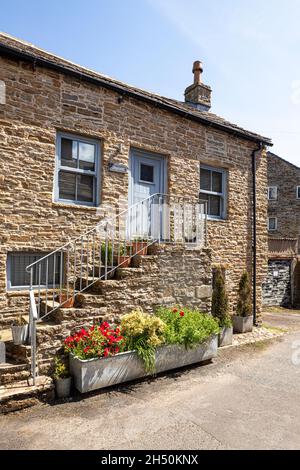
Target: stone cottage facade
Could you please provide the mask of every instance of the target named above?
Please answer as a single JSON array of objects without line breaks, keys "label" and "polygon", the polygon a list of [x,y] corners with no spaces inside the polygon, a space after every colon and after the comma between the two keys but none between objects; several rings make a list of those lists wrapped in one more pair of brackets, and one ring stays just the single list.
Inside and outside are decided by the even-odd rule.
[{"label": "stone cottage facade", "polygon": [[[28,291],[22,270],[25,263],[34,255],[48,253],[97,224],[109,210],[122,202],[125,207],[130,201],[129,189],[132,176],[131,160],[135,153],[143,158],[159,162],[164,172],[163,191],[174,196],[201,197],[208,201],[208,246],[211,251],[211,265],[224,267],[232,312],[235,308],[237,288],[240,276],[245,269],[252,273],[253,259],[253,156],[255,151],[256,177],[257,269],[257,310],[261,309],[261,284],[266,275],[267,257],[266,201],[267,177],[266,147],[271,144],[269,139],[247,131],[211,113],[211,89],[201,82],[202,65],[198,61],[194,65],[194,83],[185,90],[185,103],[169,99],[132,87],[74,64],[2,33],[0,39],[0,78],[2,93],[0,108],[0,323],[8,327],[13,316],[28,309]],[[149,165],[143,162],[144,179],[149,177]],[[73,166],[74,151],[80,166]],[[70,166],[67,173],[63,165]],[[211,271],[206,274],[211,280]]]},{"label": "stone cottage facade", "polygon": [[300,290],[299,240],[300,234],[300,168],[272,153],[268,152],[267,159],[268,181],[268,189],[267,193],[268,205],[268,232],[269,236],[268,265],[268,275],[263,287],[263,300],[266,305],[293,306],[299,306],[300,302],[299,292]]}]

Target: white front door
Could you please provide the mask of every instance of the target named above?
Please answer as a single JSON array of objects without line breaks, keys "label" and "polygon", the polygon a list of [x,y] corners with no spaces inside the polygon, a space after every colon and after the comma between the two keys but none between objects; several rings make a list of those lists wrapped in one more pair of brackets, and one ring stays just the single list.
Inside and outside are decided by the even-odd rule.
[{"label": "white front door", "polygon": [[130,157],[129,192],[129,205],[132,209],[129,214],[129,220],[130,236],[145,237],[149,236],[149,228],[151,224],[151,208],[147,200],[144,204],[140,203],[156,193],[164,194],[166,191],[166,162],[164,157],[143,151],[132,149]]}]

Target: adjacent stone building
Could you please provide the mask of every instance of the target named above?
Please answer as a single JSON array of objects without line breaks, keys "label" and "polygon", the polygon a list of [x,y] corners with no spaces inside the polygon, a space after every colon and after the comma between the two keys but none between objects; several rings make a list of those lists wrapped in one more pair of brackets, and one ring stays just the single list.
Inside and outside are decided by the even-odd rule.
[{"label": "adjacent stone building", "polygon": [[288,307],[300,305],[300,297],[299,293],[300,287],[299,243],[300,231],[300,168],[269,151],[267,157],[268,179],[268,190],[267,194],[268,204],[268,229],[269,237],[268,274],[263,286],[263,294],[264,304],[269,305],[276,305]]},{"label": "adjacent stone building", "polygon": [[[266,149],[271,143],[269,139],[245,130],[210,112],[211,102],[211,88],[201,82],[202,65],[199,61],[194,64],[194,83],[185,90],[185,103],[170,99],[128,85],[72,63],[5,34],[0,34],[0,78],[2,94],[0,106],[0,323],[9,325],[14,314],[28,311],[28,278],[24,273],[24,267],[42,254],[48,253],[92,227],[115,206],[131,204],[136,200],[136,191],[133,162],[140,162],[140,179],[157,185],[158,191],[177,196],[200,197],[208,202],[208,246],[211,250],[212,265],[222,267],[225,271],[232,313],[235,307],[238,282],[244,269],[252,274],[253,254],[253,162],[256,168],[257,288],[257,310],[261,309],[261,285],[266,276],[267,258],[267,199],[267,166]],[[160,175],[157,181],[152,181],[154,169]],[[198,285],[196,270],[194,282]]]}]

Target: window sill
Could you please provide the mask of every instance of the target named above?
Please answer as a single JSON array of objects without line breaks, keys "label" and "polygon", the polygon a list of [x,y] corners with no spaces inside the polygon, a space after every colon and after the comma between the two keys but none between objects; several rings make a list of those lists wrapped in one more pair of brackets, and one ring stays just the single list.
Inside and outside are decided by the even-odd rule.
[{"label": "window sill", "polygon": [[64,202],[63,202],[56,201],[52,202],[52,207],[56,208],[80,210],[86,210],[90,211],[95,212],[99,209],[100,206],[92,206],[81,204],[64,203]]},{"label": "window sill", "polygon": [[207,220],[209,222],[223,222],[223,223],[228,221],[228,219],[226,218],[219,218],[209,217],[208,215]]}]

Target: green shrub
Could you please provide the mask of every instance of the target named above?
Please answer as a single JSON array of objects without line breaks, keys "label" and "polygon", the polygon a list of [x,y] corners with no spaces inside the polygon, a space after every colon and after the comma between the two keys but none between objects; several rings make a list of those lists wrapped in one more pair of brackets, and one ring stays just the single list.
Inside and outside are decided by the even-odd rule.
[{"label": "green shrub", "polygon": [[191,348],[205,341],[210,336],[219,332],[219,326],[216,320],[210,315],[204,314],[196,310],[191,310],[187,308],[168,308],[162,307],[157,310],[156,315],[159,318],[166,324],[165,333],[165,344],[179,344],[183,345],[187,348]]},{"label": "green shrub", "polygon": [[226,292],[225,282],[224,277],[221,270],[217,268],[215,275],[215,280],[212,297],[212,314],[217,320],[221,328],[222,327],[228,327],[232,325],[231,318],[229,312],[229,307],[228,296]]},{"label": "green shrub", "polygon": [[54,359],[54,367],[53,378],[56,380],[60,379],[67,378],[70,376],[69,370],[67,366],[58,355]]},{"label": "green shrub", "polygon": [[130,313],[123,316],[121,320],[121,333],[125,340],[124,349],[128,351],[136,350],[139,357],[143,360],[146,372],[153,373],[155,372],[155,348],[164,342],[164,338],[165,324],[161,319],[153,315],[146,314],[139,310],[135,310]]},{"label": "green shrub", "polygon": [[249,276],[247,272],[244,272],[241,277],[239,284],[238,295],[237,309],[236,310],[237,315],[244,317],[251,316],[253,312],[251,293],[251,286]]}]

